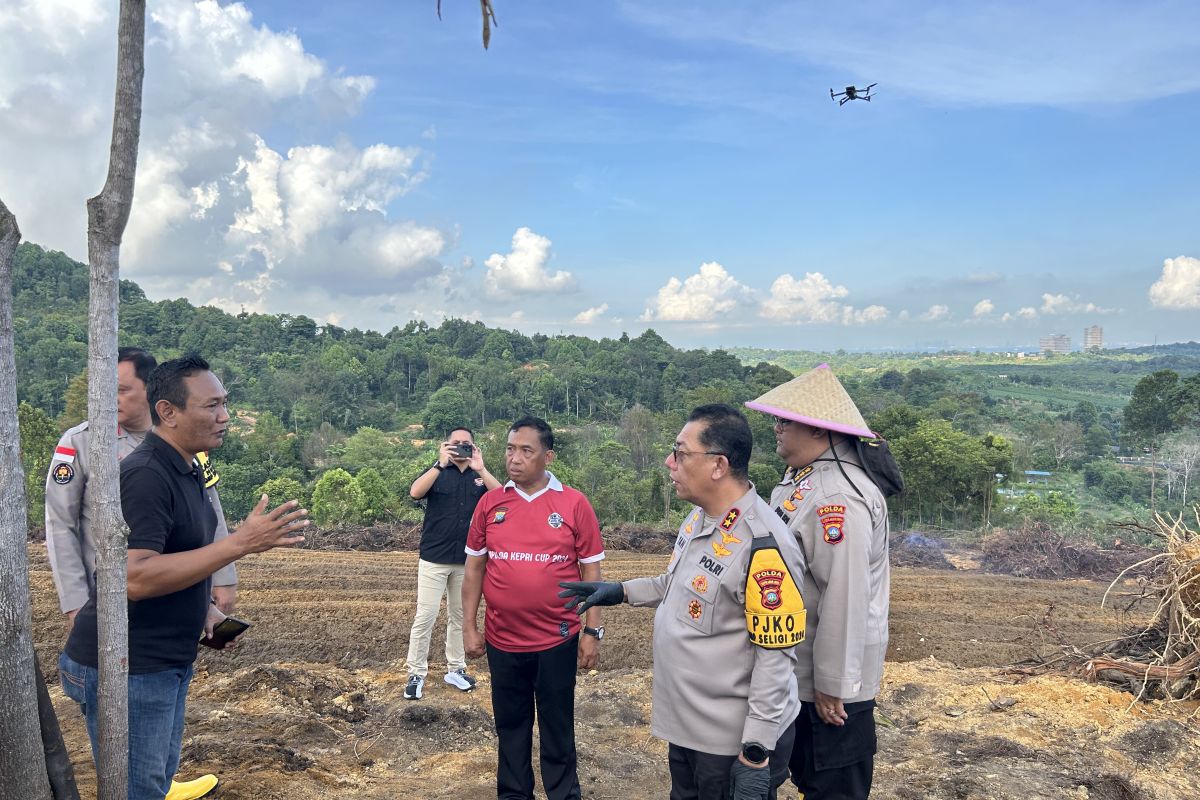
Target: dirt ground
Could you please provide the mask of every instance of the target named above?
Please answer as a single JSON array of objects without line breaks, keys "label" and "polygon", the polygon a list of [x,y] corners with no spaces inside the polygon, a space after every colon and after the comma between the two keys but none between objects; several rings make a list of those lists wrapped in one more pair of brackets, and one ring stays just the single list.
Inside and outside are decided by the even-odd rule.
[{"label": "dirt ground", "polygon": [[[424,700],[403,701],[404,661],[415,596],[416,554],[409,552],[345,552],[306,550],[259,554],[242,562],[238,614],[256,624],[235,653],[202,653],[191,690],[180,777],[216,772],[223,782],[211,796],[223,800],[304,800],[410,798],[480,799],[494,796],[495,749],[486,663],[471,665],[480,687],[467,695],[441,682],[443,635],[436,631]],[[1196,704],[1133,703],[1132,695],[1067,677],[1049,676],[1021,680],[1002,673],[1000,666],[1059,648],[1044,619],[1063,640],[1082,645],[1110,639],[1135,620],[1099,608],[1106,583],[1085,580],[1049,581],[980,574],[971,555],[951,554],[956,571],[898,567],[893,572],[891,634],[884,688],[880,697],[875,797],[909,800],[1042,798],[1192,800],[1200,795],[1200,751]],[[621,607],[605,611],[606,634],[599,669],[579,676],[576,713],[581,782],[585,799],[667,797],[666,745],[649,735],[651,668],[649,610]],[[85,797],[94,796],[94,778],[83,720],[55,683],[54,663],[64,635],[42,543],[29,547],[35,611],[35,638]],[[668,556],[612,551],[604,564],[606,576],[619,579],[661,572]]]}]

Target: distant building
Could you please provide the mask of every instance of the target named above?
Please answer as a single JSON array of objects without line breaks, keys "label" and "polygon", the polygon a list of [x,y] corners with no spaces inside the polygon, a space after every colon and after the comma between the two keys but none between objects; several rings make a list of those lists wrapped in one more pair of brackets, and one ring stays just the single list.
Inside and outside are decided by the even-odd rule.
[{"label": "distant building", "polygon": [[1043,353],[1058,354],[1067,354],[1071,352],[1071,340],[1069,336],[1062,334],[1053,334],[1039,338],[1039,348]]},{"label": "distant building", "polygon": [[1093,325],[1084,329],[1083,336],[1083,349],[1086,351],[1103,349],[1103,330],[1101,326]]},{"label": "distant building", "polygon": [[1024,474],[1027,484],[1045,484],[1049,483],[1052,473],[1048,471],[1030,470],[1025,470]]}]

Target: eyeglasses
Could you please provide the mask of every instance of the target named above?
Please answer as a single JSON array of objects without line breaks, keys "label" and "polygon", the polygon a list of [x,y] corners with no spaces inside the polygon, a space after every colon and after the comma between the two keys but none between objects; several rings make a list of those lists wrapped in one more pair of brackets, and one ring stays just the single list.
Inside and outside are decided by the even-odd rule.
[{"label": "eyeglasses", "polygon": [[779,417],[774,417],[774,427],[783,430],[795,423],[796,421]]},{"label": "eyeglasses", "polygon": [[688,451],[681,448],[678,444],[674,444],[670,450],[670,454],[676,462],[680,462],[685,457],[691,455],[699,455],[697,454],[716,456],[727,456],[725,453],[717,451]]}]

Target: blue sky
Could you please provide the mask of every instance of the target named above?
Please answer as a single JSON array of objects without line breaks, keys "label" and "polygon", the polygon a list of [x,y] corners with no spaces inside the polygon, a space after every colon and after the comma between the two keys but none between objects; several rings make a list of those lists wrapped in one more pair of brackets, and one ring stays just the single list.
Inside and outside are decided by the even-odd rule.
[{"label": "blue sky", "polygon": [[[483,51],[476,0],[444,0],[440,23],[430,2],[150,0],[145,121],[134,215],[123,252],[123,270],[156,297],[182,297],[227,308],[299,313],[349,326],[385,329],[413,318],[465,317],[520,330],[607,336],[653,327],[677,345],[833,348],[1028,346],[1046,333],[1069,333],[1077,345],[1085,325],[1101,324],[1110,345],[1200,339],[1200,148],[1200,7],[1192,3],[960,3],[564,2],[495,0],[499,26]],[[85,257],[83,201],[103,183],[112,87],[113,4],[98,0],[24,0],[0,16],[0,112],[22,120],[0,129],[0,192],[30,240]],[[836,106],[828,89],[873,82],[877,99]]]}]

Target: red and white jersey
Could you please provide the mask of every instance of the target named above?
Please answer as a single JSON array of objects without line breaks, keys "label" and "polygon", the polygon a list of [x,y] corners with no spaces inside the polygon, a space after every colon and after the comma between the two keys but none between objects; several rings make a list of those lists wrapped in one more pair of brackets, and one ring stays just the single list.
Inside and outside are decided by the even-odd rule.
[{"label": "red and white jersey", "polygon": [[559,581],[578,581],[581,577],[579,563],[593,563],[605,558],[597,517],[587,498],[577,490],[562,485],[550,472],[548,486],[533,495],[527,495],[511,482],[485,493],[476,507],[468,535],[466,554],[488,557],[483,584],[483,594],[486,601],[485,638],[494,647],[509,652],[534,652],[552,648],[580,632],[579,615],[563,606],[565,601],[558,597]]}]

